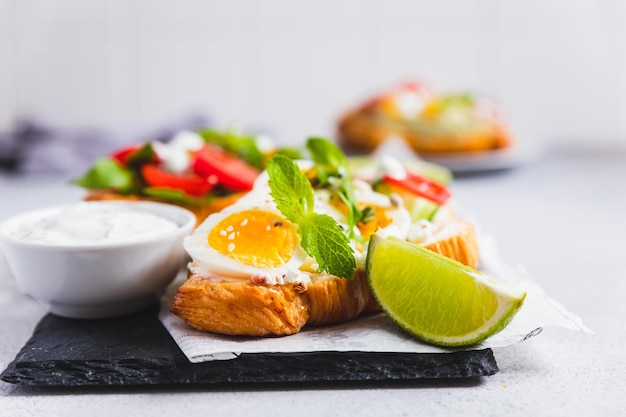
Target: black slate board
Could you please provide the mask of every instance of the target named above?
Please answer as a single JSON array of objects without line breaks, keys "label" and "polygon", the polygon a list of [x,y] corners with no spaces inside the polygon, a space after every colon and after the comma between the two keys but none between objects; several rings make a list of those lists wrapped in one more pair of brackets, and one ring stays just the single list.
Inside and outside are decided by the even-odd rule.
[{"label": "black slate board", "polygon": [[492,375],[499,371],[491,349],[432,354],[346,352],[311,352],[280,354],[243,354],[235,359],[194,364],[190,363],[158,319],[158,304],[145,311],[121,318],[101,320],[72,320],[48,314],[37,325],[31,338],[0,376],[6,382],[26,386],[119,386],[193,384],[237,384],[356,381],[401,381],[450,378],[468,378]]}]

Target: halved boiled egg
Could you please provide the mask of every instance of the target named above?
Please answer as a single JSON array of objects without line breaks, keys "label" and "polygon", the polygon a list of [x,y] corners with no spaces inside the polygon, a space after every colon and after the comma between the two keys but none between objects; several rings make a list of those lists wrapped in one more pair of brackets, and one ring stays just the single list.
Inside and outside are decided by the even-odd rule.
[{"label": "halved boiled egg", "polygon": [[189,267],[192,272],[208,278],[224,278],[247,279],[257,276],[281,278],[290,272],[297,271],[306,258],[306,254],[301,247],[296,225],[287,220],[277,209],[271,198],[264,198],[260,195],[250,198],[255,194],[250,194],[236,204],[209,216],[184,242],[184,247],[193,260]]}]

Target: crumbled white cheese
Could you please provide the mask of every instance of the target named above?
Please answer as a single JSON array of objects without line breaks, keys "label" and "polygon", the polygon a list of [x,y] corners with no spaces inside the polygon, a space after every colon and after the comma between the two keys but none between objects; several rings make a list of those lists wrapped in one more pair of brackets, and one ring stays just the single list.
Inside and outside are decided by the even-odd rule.
[{"label": "crumbled white cheese", "polygon": [[435,233],[436,229],[432,223],[424,219],[420,219],[411,226],[407,238],[407,240],[413,243],[420,243],[425,241],[432,237]]}]

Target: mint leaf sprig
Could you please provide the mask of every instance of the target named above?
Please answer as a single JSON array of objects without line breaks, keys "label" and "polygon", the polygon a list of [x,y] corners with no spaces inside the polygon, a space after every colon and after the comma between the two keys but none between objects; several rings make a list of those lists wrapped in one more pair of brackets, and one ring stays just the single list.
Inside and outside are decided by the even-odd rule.
[{"label": "mint leaf sprig", "polygon": [[328,188],[338,196],[348,208],[347,222],[348,224],[348,235],[349,239],[359,239],[361,236],[356,234],[355,229],[359,222],[369,220],[371,208],[366,211],[360,210],[357,205],[357,200],[354,194],[350,178],[347,167],[347,161],[343,152],[334,144],[326,139],[314,137],[308,139],[306,146],[314,162],[320,187]]},{"label": "mint leaf sprig", "polygon": [[320,270],[339,277],[351,279],[356,269],[356,260],[348,238],[334,219],[327,215],[314,212],[314,198],[313,189],[309,181],[294,161],[283,155],[276,155],[267,164],[271,194],[280,212],[289,220],[298,225],[297,231],[301,241],[301,245],[307,254],[315,259],[319,266]]}]

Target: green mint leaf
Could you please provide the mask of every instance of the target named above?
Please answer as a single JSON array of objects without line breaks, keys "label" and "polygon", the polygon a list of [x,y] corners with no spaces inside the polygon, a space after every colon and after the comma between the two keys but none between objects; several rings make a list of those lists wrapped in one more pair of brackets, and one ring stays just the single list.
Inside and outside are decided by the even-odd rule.
[{"label": "green mint leaf", "polygon": [[322,138],[312,137],[307,140],[306,146],[311,155],[311,157],[315,163],[317,168],[322,171],[327,175],[338,176],[342,176],[346,174],[346,158],[341,149],[327,139]]},{"label": "green mint leaf", "polygon": [[282,155],[276,155],[268,163],[267,169],[269,176],[269,183],[272,196],[282,214],[298,225],[298,233],[301,240],[300,244],[307,254],[315,259],[319,266],[319,269],[333,275],[348,279],[352,278],[356,267],[356,262],[349,238],[335,220],[329,215],[313,213],[314,196],[312,187],[308,179],[300,170],[297,164],[286,156]]},{"label": "green mint leaf", "polygon": [[112,189],[122,193],[131,193],[136,187],[135,178],[132,171],[123,167],[114,160],[107,158],[102,158],[95,161],[94,166],[81,177],[72,182],[81,187],[89,189]]},{"label": "green mint leaf", "polygon": [[295,223],[299,223],[302,218],[313,212],[314,199],[313,190],[307,178],[300,170],[298,166],[294,161],[283,155],[276,155],[268,162],[267,169],[269,176],[269,183],[271,194],[278,208],[282,214]]},{"label": "green mint leaf", "polygon": [[319,266],[319,270],[342,278],[351,279],[356,269],[356,263],[353,251],[346,236],[341,228],[333,218],[327,215],[312,213],[301,221],[298,226],[298,233],[301,239],[301,245],[308,254],[315,259]]},{"label": "green mint leaf", "polygon": [[349,238],[356,238],[355,228],[363,216],[362,212],[359,208],[353,191],[351,182],[347,167],[347,159],[341,149],[327,139],[314,137],[307,140],[307,147],[316,165],[316,169],[320,185],[329,188],[345,203],[348,208],[348,228],[347,233]]}]

